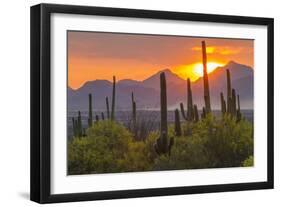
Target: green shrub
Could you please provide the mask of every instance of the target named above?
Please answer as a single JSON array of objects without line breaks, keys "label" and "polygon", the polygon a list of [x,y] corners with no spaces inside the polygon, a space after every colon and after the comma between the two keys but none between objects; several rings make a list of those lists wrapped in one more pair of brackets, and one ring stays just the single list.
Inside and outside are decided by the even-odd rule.
[{"label": "green shrub", "polygon": [[68,144],[68,174],[75,174],[107,173],[140,171],[159,170],[197,169],[210,168],[236,167],[243,166],[253,166],[253,125],[244,119],[238,122],[233,117],[226,115],[220,119],[208,114],[206,118],[195,123],[190,123],[186,122],[182,123],[183,135],[179,137],[175,136],[173,123],[168,127],[168,137],[174,137],[174,144],[171,150],[171,155],[166,154],[159,156],[155,151],[153,146],[156,140],[160,136],[159,132],[150,132],[145,141],[135,141],[132,134],[121,124],[113,121],[101,121],[95,124],[87,130],[85,137],[74,137]]},{"label": "green shrub", "polygon": [[95,123],[92,127],[87,130],[87,137],[75,138],[68,144],[68,174],[80,174],[97,173],[118,172],[121,170],[119,164],[120,160],[124,159],[125,155],[128,151],[129,146],[132,142],[132,135],[122,125],[115,122],[109,121],[100,121],[99,123]]},{"label": "green shrub", "polygon": [[171,156],[160,156],[155,161],[153,169],[158,170],[187,169],[210,168],[239,167],[244,160],[253,154],[252,124],[247,121],[243,120],[236,122],[236,119],[232,118],[231,116],[227,115],[222,118],[218,119],[209,114],[206,118],[194,124],[186,123],[182,124],[184,135],[180,137],[176,137],[174,146],[172,147]]},{"label": "green shrub", "polygon": [[245,167],[250,167],[254,166],[254,160],[253,156],[249,156],[246,160],[243,161],[242,166]]}]

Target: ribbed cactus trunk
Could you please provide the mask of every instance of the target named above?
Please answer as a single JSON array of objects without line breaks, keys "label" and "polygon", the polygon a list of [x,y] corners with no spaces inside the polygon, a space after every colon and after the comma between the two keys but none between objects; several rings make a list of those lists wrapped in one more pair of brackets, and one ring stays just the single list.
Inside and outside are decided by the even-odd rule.
[{"label": "ribbed cactus trunk", "polygon": [[187,116],[189,121],[192,121],[194,118],[193,103],[192,96],[191,83],[189,77],[187,80],[187,98],[188,96],[187,103],[188,110],[187,112]]},{"label": "ribbed cactus trunk", "polygon": [[227,113],[230,113],[231,115],[232,109],[232,92],[231,81],[231,77],[229,69],[226,70],[227,78]]},{"label": "ribbed cactus trunk", "polygon": [[114,75],[113,77],[113,86],[112,95],[112,99],[111,114],[111,120],[113,121],[115,118],[115,96],[116,94],[115,89],[116,91],[115,87],[116,89],[116,79]]},{"label": "ribbed cactus trunk", "polygon": [[205,41],[202,41],[202,51],[203,67],[203,79],[204,89],[204,93],[205,107],[206,113],[211,113],[211,107],[210,94],[209,85],[208,76],[207,65],[207,61],[206,46]]},{"label": "ribbed cactus trunk", "polygon": [[170,156],[171,148],[174,143],[174,139],[172,138],[171,137],[168,143],[168,131],[167,112],[167,98],[166,81],[165,74],[163,71],[160,75],[160,114],[161,118],[160,123],[160,137],[157,139],[155,145],[154,143],[154,148],[157,154],[162,154],[169,153]]},{"label": "ribbed cactus trunk", "polygon": [[132,91],[131,97],[132,107],[132,121],[133,127],[132,125],[133,129],[133,132],[136,133],[136,123],[137,122],[136,118],[137,120],[136,115],[136,103],[134,99],[134,95]]},{"label": "ribbed cactus trunk", "polygon": [[226,103],[224,99],[223,93],[221,91],[220,95],[221,101],[221,113],[224,114],[226,113]]},{"label": "ribbed cactus trunk", "polygon": [[88,127],[91,127],[92,125],[93,116],[92,113],[92,95],[90,94],[88,95],[89,101],[89,105],[88,120]]},{"label": "ribbed cactus trunk", "polygon": [[[161,133],[165,133],[167,135],[168,128],[167,117],[167,99],[166,82],[165,73],[161,73],[160,76],[160,100],[161,112],[161,116],[160,129]],[[163,142],[164,143],[168,142],[167,141],[164,137]]]},{"label": "ribbed cactus trunk", "polygon": [[242,115],[240,109],[240,98],[238,94],[237,96],[237,103],[238,107],[237,109],[237,113],[236,117],[237,115],[237,119],[238,123],[242,118]]},{"label": "ribbed cactus trunk", "polygon": [[231,109],[232,107],[232,115],[235,116],[236,116],[236,93],[235,89],[232,89],[232,96],[231,101],[232,105]]},{"label": "ribbed cactus trunk", "polygon": [[107,119],[110,119],[110,114],[109,105],[109,101],[107,96],[106,99],[106,107],[107,115]]},{"label": "ribbed cactus trunk", "polygon": [[179,111],[177,108],[175,111],[175,125],[174,129],[176,137],[177,136],[181,136],[182,134],[181,128],[180,117]]}]

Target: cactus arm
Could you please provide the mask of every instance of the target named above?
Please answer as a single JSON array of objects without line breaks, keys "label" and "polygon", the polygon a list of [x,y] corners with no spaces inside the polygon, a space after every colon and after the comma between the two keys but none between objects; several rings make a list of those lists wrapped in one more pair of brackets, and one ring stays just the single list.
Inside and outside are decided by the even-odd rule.
[{"label": "cactus arm", "polygon": [[180,109],[182,116],[185,120],[187,120],[187,116],[185,114],[184,107],[183,103],[180,103]]}]

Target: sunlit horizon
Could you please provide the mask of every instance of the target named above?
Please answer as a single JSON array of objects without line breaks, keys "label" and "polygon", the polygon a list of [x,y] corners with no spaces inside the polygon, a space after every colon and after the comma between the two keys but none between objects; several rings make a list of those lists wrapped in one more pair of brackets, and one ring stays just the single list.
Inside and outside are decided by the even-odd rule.
[{"label": "sunlit horizon", "polygon": [[129,34],[93,32],[78,32],[72,31],[68,33],[68,86],[73,89],[77,89],[84,85],[86,82],[96,80],[106,80],[111,81],[114,74],[118,80],[129,79],[139,81],[143,81],[163,69],[168,68],[174,73],[183,79],[190,78],[192,82],[203,76],[201,40],[206,42],[206,51],[208,55],[208,62],[207,67],[209,73],[218,67],[227,64],[230,60],[235,62],[253,67],[254,58],[253,57],[253,46],[254,42],[251,40],[216,38],[207,38],[174,36],[158,36]]}]

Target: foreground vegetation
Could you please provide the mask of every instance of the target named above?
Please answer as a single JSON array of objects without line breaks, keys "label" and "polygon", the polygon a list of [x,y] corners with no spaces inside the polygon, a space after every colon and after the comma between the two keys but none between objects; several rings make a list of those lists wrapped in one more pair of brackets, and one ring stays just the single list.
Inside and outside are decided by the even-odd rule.
[{"label": "foreground vegetation", "polygon": [[[169,126],[168,136],[175,137],[174,141],[174,145],[171,150],[170,155],[166,154],[158,155],[155,151],[153,146],[156,140],[159,136],[159,132],[151,132],[145,141],[135,141],[133,134],[122,125],[113,121],[100,121],[87,130],[85,137],[76,137],[71,140],[68,145],[68,174],[75,174],[107,173],[140,171],[161,170],[192,169],[227,167],[252,166],[253,162],[253,149],[252,124],[245,120],[241,120],[238,124],[232,117],[226,115],[221,120],[210,115],[197,123],[189,125],[183,123],[183,135],[176,137],[173,126]],[[189,130],[193,130],[191,135],[187,135]]]}]

